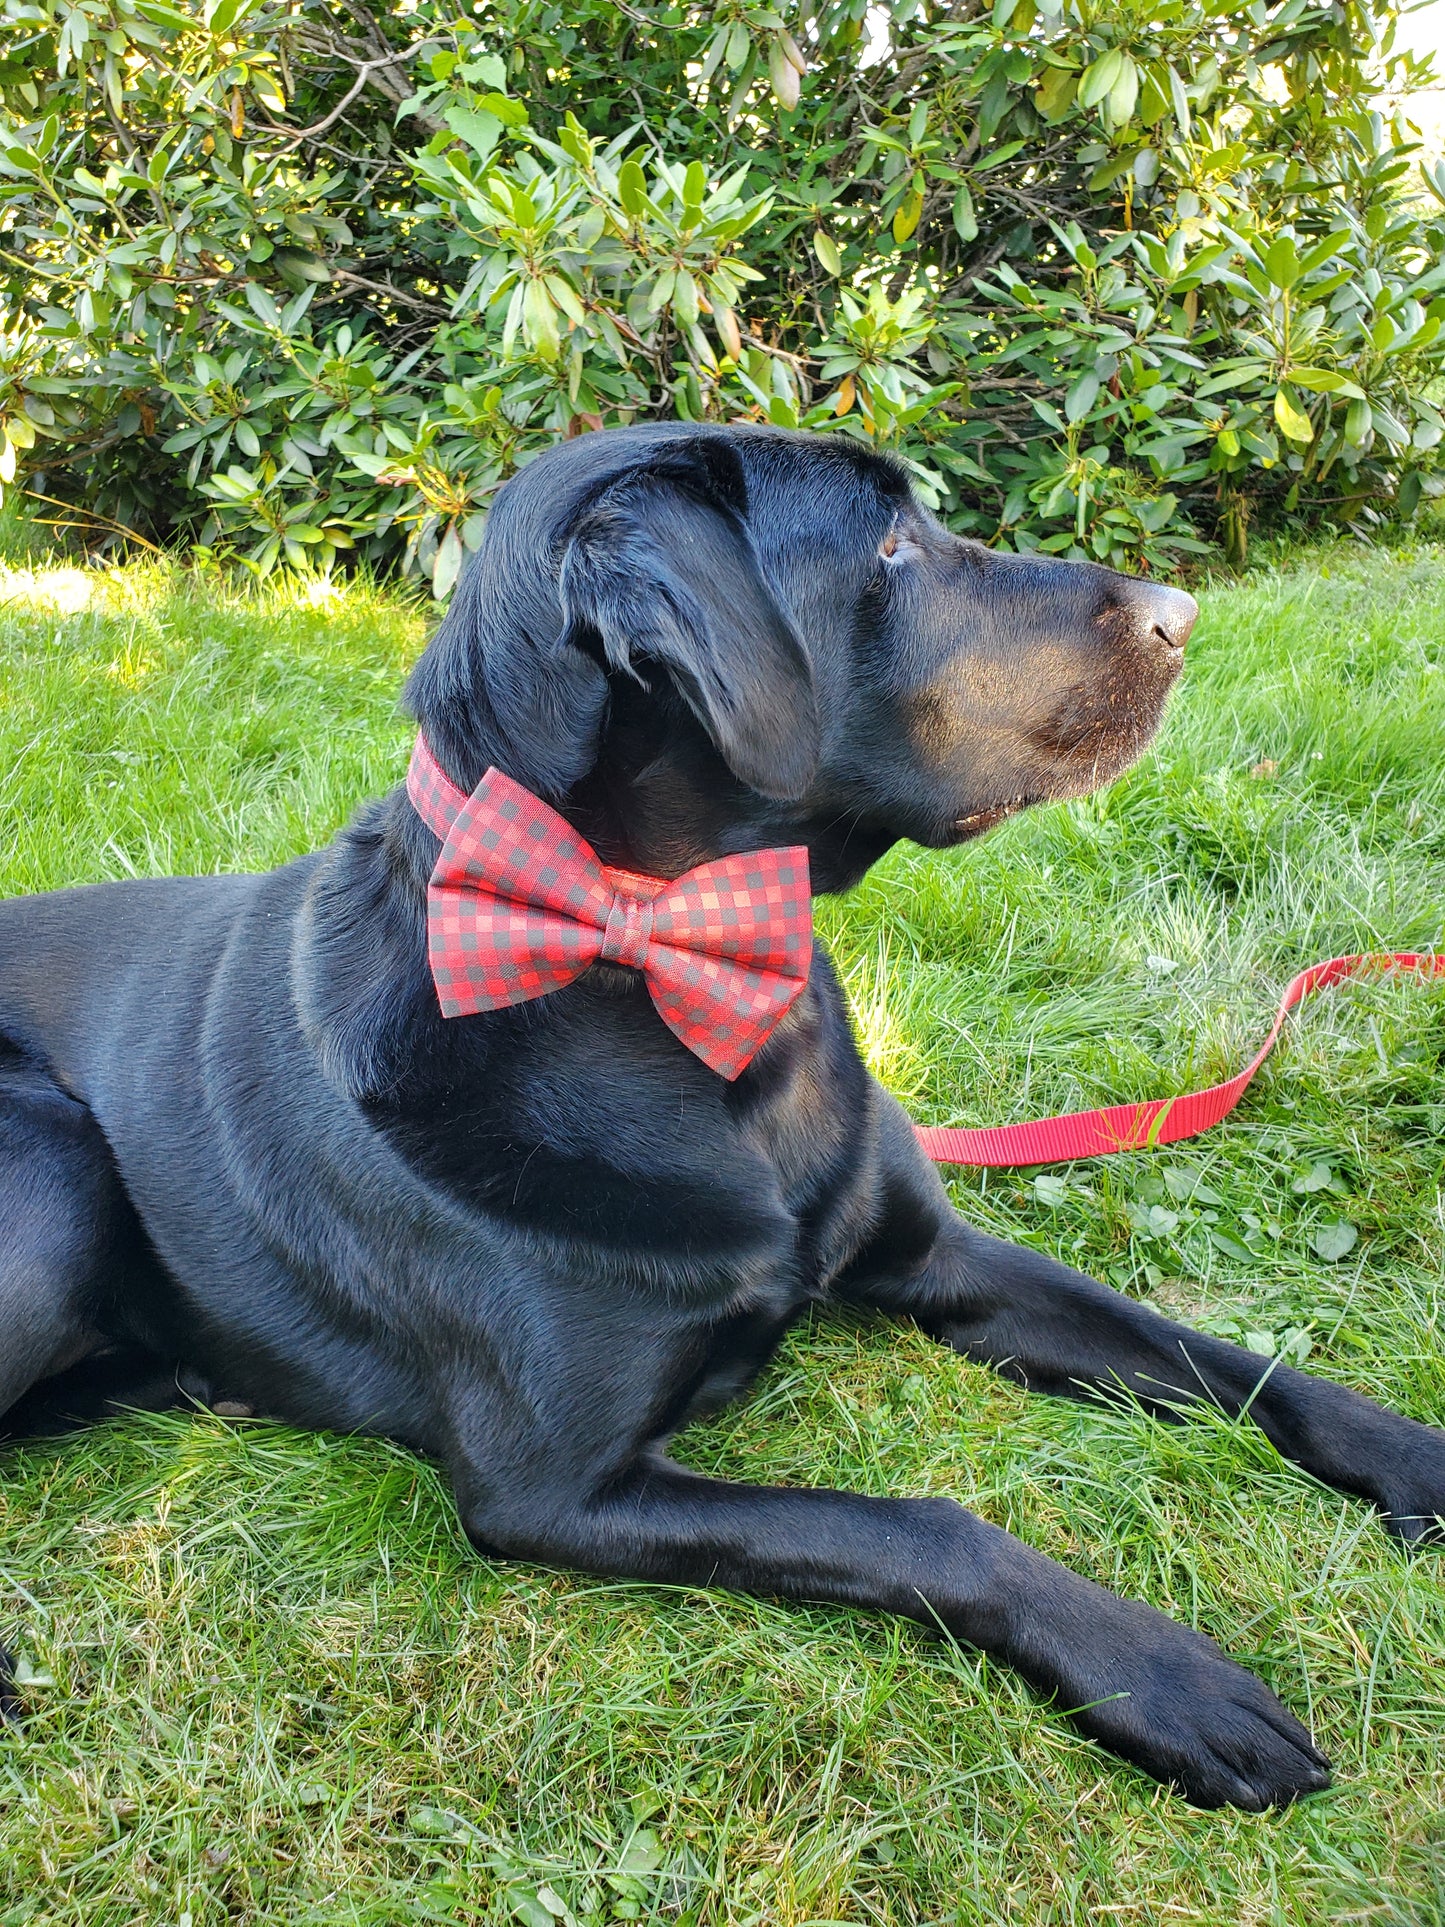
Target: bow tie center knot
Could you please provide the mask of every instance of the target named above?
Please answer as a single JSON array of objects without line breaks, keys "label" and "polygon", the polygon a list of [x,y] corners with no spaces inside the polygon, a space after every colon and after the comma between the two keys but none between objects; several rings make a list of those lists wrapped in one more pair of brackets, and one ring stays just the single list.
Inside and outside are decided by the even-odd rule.
[{"label": "bow tie center knot", "polygon": [[653,925],[653,907],[651,902],[632,900],[620,894],[614,898],[603,937],[600,960],[640,969],[645,966]]}]

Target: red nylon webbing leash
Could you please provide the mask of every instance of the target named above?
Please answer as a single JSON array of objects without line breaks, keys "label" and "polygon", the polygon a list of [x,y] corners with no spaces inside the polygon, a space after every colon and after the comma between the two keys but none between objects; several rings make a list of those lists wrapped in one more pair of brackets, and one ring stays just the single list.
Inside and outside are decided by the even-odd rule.
[{"label": "red nylon webbing leash", "polygon": [[1030,1166],[1154,1147],[1197,1135],[1218,1123],[1233,1110],[1277,1040],[1287,1013],[1306,997],[1366,969],[1397,968],[1445,976],[1445,953],[1369,953],[1322,960],[1299,973],[1286,988],[1267,1039],[1249,1065],[1232,1079],[1198,1092],[1002,1126],[978,1128],[914,1126],[923,1149],[935,1162],[987,1167]]}]

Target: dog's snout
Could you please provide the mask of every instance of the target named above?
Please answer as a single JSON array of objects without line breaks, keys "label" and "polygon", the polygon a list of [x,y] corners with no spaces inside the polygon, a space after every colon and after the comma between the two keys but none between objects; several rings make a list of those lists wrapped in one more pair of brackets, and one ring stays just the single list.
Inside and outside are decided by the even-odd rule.
[{"label": "dog's snout", "polygon": [[1198,603],[1187,592],[1163,584],[1137,581],[1132,584],[1137,599],[1136,606],[1140,627],[1172,650],[1183,651],[1198,616]]}]

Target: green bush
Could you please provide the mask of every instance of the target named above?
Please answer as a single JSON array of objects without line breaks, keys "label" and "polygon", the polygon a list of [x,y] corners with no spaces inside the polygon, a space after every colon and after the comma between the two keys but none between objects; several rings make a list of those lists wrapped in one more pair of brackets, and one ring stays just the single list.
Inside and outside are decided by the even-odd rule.
[{"label": "green bush", "polygon": [[24,465],[32,492],[70,506],[95,543],[110,529],[198,541],[249,561],[329,567],[341,549],[424,572],[445,596],[499,481],[551,439],[634,418],[763,419],[861,436],[897,452],[954,526],[993,542],[1164,570],[1216,543],[1241,560],[1250,526],[1370,526],[1439,492],[1445,334],[1445,169],[1417,170],[1407,124],[1371,104],[1420,80],[1418,64],[1392,53],[1395,11],[1346,0],[996,0],[990,12],[956,0],[821,0],[791,10],[637,0],[477,0],[468,13],[428,0],[386,13],[329,0],[7,0],[0,18],[0,208],[7,294],[0,354],[0,480]]}]

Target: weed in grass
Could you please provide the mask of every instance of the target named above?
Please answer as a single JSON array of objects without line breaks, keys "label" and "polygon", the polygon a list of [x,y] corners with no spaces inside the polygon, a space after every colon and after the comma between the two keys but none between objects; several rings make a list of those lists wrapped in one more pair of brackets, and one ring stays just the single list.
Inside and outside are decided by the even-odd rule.
[{"label": "weed in grass", "polygon": [[[956,1496],[1053,1555],[1211,1631],[1309,1718],[1338,1765],[1336,1790],[1282,1815],[1198,1814],[1080,1740],[1009,1672],[910,1627],[831,1610],[580,1579],[474,1558],[435,1471],[384,1443],[175,1416],[127,1418],[67,1443],[8,1453],[0,1473],[0,1630],[16,1633],[34,1716],[0,1751],[0,1927],[414,1922],[981,1923],[1437,1923],[1445,1918],[1445,1585],[1436,1559],[1402,1557],[1366,1512],[1281,1462],[1257,1431],[1207,1414],[1186,1426],[1032,1398],[904,1329],[819,1319],[793,1336],[750,1405],[686,1435],[681,1456],[723,1476]],[[1208,592],[1185,681],[1155,753],[1102,797],[1037,813],[952,857],[900,849],[819,920],[850,985],[871,1062],[925,1119],[984,1123],[1200,1085],[1238,1068],[1299,964],[1341,950],[1439,944],[1445,902],[1445,553],[1349,554]],[[57,576],[32,556],[0,583],[0,887],[17,892],[140,872],[261,868],[314,845],[402,770],[409,736],[394,695],[424,636],[417,605],[363,585],[249,591],[151,563]],[[1309,1004],[1231,1122],[1195,1144],[1040,1173],[950,1174],[959,1206],[992,1231],[1043,1246],[1172,1311],[1445,1423],[1441,1200],[1445,995],[1417,981],[1352,983]]]}]

